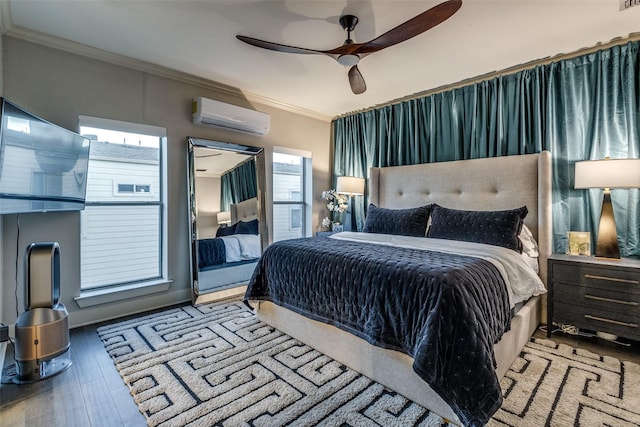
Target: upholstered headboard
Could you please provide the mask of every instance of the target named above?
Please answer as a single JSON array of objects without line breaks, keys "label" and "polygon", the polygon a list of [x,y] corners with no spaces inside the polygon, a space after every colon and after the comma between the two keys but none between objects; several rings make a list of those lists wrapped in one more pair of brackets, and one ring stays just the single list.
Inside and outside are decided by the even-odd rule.
[{"label": "upholstered headboard", "polygon": [[231,221],[233,225],[239,221],[247,222],[258,218],[259,211],[258,202],[257,198],[251,198],[236,204],[232,204],[230,208]]},{"label": "upholstered headboard", "polygon": [[382,168],[371,168],[369,187],[370,194],[369,201],[377,206],[397,209],[414,207],[434,203],[450,208],[468,210],[502,210],[515,208],[526,205],[529,212],[524,222],[530,229],[537,240],[540,254],[539,262],[541,278],[546,285],[547,259],[552,249],[551,196],[551,156],[547,150],[537,154],[510,156]]}]

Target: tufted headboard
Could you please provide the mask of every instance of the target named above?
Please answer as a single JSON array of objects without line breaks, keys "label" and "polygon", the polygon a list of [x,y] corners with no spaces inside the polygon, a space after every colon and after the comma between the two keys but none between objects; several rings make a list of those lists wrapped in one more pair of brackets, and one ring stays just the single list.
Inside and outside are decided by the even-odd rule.
[{"label": "tufted headboard", "polygon": [[537,154],[520,155],[478,159],[370,169],[369,188],[369,201],[377,206],[396,209],[413,207],[434,203],[450,208],[468,210],[502,210],[515,208],[526,205],[529,212],[524,222],[530,229],[537,240],[540,254],[539,262],[541,279],[546,284],[547,259],[552,249],[551,196],[551,156],[547,150]]},{"label": "tufted headboard", "polygon": [[248,222],[259,217],[259,210],[257,198],[251,198],[236,204],[232,204],[230,207],[231,223],[234,224],[240,221]]}]

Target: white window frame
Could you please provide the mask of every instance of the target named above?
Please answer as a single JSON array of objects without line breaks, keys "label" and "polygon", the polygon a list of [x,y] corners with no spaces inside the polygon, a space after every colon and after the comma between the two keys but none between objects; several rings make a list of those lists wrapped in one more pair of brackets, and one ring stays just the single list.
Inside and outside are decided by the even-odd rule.
[{"label": "white window frame", "polygon": [[[137,183],[124,182],[120,182],[114,181],[113,186],[113,194],[119,196],[127,197],[130,196],[134,196],[139,197],[144,196],[151,197],[153,188],[151,184]],[[121,185],[129,185],[133,187],[133,191],[129,192],[121,191],[120,188]],[[137,191],[138,187],[149,187],[149,191]]]},{"label": "white window frame", "polygon": [[[159,158],[160,176],[160,186],[159,190],[160,202],[159,208],[160,212],[160,246],[159,251],[160,277],[134,283],[116,284],[95,289],[82,290],[75,300],[80,307],[88,307],[137,297],[168,290],[172,282],[168,278],[168,246],[167,242],[168,234],[167,205],[167,144],[166,129],[162,127],[80,115],[79,120],[79,127],[90,127],[155,136],[160,139],[160,154]],[[134,193],[129,194],[140,196],[147,193]],[[148,185],[143,183],[136,183],[140,185]]]}]

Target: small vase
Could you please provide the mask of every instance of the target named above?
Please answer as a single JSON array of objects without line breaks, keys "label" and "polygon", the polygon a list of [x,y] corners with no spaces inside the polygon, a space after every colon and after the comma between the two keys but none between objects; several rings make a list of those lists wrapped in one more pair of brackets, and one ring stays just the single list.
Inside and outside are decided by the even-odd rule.
[{"label": "small vase", "polygon": [[343,225],[339,223],[332,223],[332,227],[331,228],[333,232],[342,232],[343,230]]}]

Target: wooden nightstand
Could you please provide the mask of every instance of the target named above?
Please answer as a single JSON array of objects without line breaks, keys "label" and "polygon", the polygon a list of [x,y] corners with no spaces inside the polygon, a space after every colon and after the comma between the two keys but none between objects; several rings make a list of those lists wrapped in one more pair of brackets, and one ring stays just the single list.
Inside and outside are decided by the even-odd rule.
[{"label": "wooden nightstand", "polygon": [[616,335],[640,341],[640,260],[629,259],[611,260],[582,256],[574,256],[555,254],[548,258],[547,337],[551,336],[553,322],[573,325],[577,327]]}]

